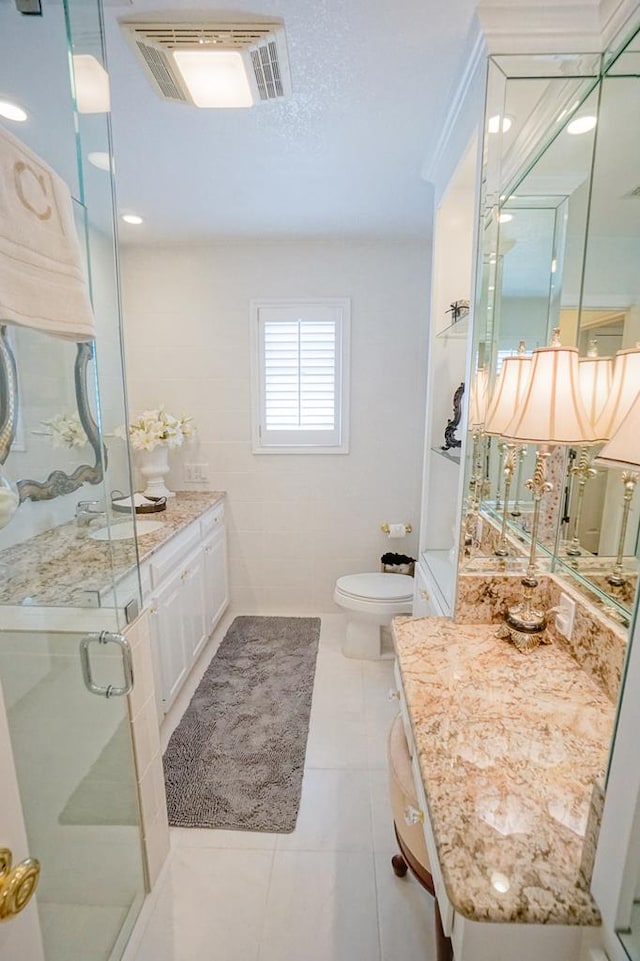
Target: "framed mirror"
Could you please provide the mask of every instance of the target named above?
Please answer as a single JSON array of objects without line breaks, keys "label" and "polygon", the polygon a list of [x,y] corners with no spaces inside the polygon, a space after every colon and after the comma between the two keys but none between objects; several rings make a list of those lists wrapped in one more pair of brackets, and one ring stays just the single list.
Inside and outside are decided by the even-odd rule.
[{"label": "framed mirror", "polygon": [[[98,484],[102,481],[106,464],[106,451],[102,444],[96,418],[95,358],[93,342],[75,343],[56,340],[37,331],[3,325],[0,329],[0,464],[4,464],[12,452],[12,469],[21,475],[16,484],[21,502],[49,500],[75,491],[85,483]],[[37,398],[37,402],[20,403],[22,382],[25,386],[24,397]],[[54,453],[60,466],[50,470]],[[19,422],[21,438],[19,444],[15,444]],[[29,389],[32,381],[37,379],[37,390]],[[43,369],[52,372],[47,376],[42,375]]]}]

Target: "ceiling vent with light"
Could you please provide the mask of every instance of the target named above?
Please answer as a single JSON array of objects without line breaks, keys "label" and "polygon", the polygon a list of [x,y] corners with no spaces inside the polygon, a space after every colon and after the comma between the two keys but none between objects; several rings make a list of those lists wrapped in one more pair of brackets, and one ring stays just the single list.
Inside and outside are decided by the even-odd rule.
[{"label": "ceiling vent with light", "polygon": [[154,87],[163,99],[208,108],[250,107],[262,103],[281,100],[292,94],[283,21],[267,20],[254,20],[226,22],[218,20],[171,22],[126,19],[119,22],[129,42],[140,58]]}]

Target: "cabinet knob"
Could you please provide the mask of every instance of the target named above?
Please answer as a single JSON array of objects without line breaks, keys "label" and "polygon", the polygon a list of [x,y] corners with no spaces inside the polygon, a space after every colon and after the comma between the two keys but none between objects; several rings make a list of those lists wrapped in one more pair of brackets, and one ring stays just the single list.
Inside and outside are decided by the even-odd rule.
[{"label": "cabinet knob", "polygon": [[428,591],[428,590],[424,589],[420,589],[419,593],[421,598],[426,601],[430,601],[430,595]]},{"label": "cabinet knob", "polygon": [[157,607],[154,605],[152,605],[149,610],[150,615],[153,616],[157,615]]},{"label": "cabinet knob", "polygon": [[405,822],[407,826],[412,826],[420,823],[424,823],[424,815],[423,811],[410,805],[405,808],[403,813]]},{"label": "cabinet knob", "polygon": [[181,580],[184,581],[189,577],[191,572],[188,568],[181,573]]},{"label": "cabinet knob", "polygon": [[400,691],[395,689],[390,689],[388,692],[388,701],[400,700]]}]

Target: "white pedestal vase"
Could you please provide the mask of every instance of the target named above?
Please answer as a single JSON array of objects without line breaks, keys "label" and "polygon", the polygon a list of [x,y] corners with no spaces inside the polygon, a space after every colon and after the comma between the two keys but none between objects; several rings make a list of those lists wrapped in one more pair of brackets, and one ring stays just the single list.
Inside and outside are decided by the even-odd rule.
[{"label": "white pedestal vase", "polygon": [[165,444],[160,444],[150,451],[137,451],[136,455],[140,472],[146,483],[143,493],[148,497],[172,497],[176,495],[166,487],[164,479],[170,470],[169,461],[169,447]]}]

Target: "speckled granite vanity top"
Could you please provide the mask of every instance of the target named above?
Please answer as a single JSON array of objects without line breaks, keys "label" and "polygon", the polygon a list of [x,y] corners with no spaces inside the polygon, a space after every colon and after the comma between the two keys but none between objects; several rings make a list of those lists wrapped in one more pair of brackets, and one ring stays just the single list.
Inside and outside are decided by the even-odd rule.
[{"label": "speckled granite vanity top", "polygon": [[458,624],[446,618],[397,618],[393,621],[394,640],[445,887],[455,911],[475,921],[581,924],[599,924],[598,910],[578,877],[593,782],[605,767],[615,707],[577,662],[557,644],[542,646],[529,655],[522,655],[511,644],[497,638],[495,625]]},{"label": "speckled granite vanity top", "polygon": [[[137,561],[134,539],[114,541],[96,541],[89,536],[96,528],[70,522],[36,536],[27,541],[0,552],[0,566],[3,570],[0,580],[0,605],[19,605],[28,597],[30,603],[39,606],[87,606],[87,592],[102,592],[131,570]],[[143,516],[162,522],[163,528],[144,534],[138,538],[140,561],[146,559],[182,529],[224,498],[224,494],[217,492],[181,492],[168,500],[166,511]],[[114,525],[128,519],[123,515],[113,515],[109,521]]]}]

